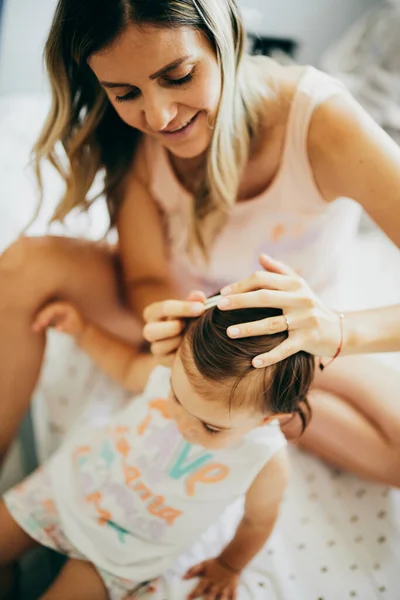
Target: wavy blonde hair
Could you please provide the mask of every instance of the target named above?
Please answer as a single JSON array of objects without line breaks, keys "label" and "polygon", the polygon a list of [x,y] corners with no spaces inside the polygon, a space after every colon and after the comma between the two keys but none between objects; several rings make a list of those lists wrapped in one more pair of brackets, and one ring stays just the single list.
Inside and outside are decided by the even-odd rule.
[{"label": "wavy blonde hair", "polygon": [[251,142],[259,124],[260,109],[265,93],[253,58],[243,54],[245,35],[236,0],[112,0],[103,0],[99,11],[98,0],[59,0],[45,50],[45,61],[51,84],[52,102],[50,113],[33,151],[39,188],[42,196],[41,162],[48,159],[65,181],[65,192],[51,220],[62,220],[75,206],[86,210],[94,199],[89,199],[88,195],[97,174],[104,171],[104,190],[110,215],[111,226],[115,224],[123,196],[120,192],[121,184],[130,168],[141,134],[120,119],[87,63],[90,56],[112,43],[131,22],[167,27],[191,27],[201,31],[209,40],[214,48],[221,72],[222,90],[211,142],[204,167],[204,181],[196,192],[190,225],[189,246],[199,245],[206,254],[209,243],[204,236],[205,222],[213,214],[221,225],[236,201],[241,176],[249,156]]}]

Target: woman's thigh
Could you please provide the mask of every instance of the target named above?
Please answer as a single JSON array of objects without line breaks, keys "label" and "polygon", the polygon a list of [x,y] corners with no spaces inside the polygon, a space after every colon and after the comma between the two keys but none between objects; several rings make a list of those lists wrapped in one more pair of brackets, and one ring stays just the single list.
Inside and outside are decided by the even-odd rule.
[{"label": "woman's thigh", "polygon": [[339,359],[323,372],[317,371],[313,386],[315,388],[327,391],[342,398],[367,419],[380,431],[390,444],[400,447],[400,371],[378,360],[374,357],[362,355],[344,357]]},{"label": "woman's thigh", "polygon": [[12,517],[6,506],[4,501],[0,499],[0,567],[6,566],[18,558],[28,550],[38,545],[37,542],[27,535]]},{"label": "woman's thigh", "polygon": [[312,419],[303,436],[296,439],[298,444],[331,463],[362,477],[397,487],[400,486],[400,373],[372,358],[359,356],[343,358],[323,373],[318,373],[315,379],[314,386],[309,395],[309,399],[312,409]]},{"label": "woman's thigh", "polygon": [[42,306],[52,300],[61,299],[73,302],[86,318],[124,339],[131,341],[137,340],[140,335],[139,323],[125,304],[120,264],[116,252],[105,243],[93,242],[78,239],[53,236],[36,237],[25,237],[18,240],[0,256],[0,279],[3,289],[7,290],[1,302],[3,310],[29,312],[31,317]]},{"label": "woman's thigh", "polygon": [[64,566],[54,583],[41,598],[41,600],[107,600],[109,596],[104,584],[99,574],[91,563],[75,559],[69,559]]}]

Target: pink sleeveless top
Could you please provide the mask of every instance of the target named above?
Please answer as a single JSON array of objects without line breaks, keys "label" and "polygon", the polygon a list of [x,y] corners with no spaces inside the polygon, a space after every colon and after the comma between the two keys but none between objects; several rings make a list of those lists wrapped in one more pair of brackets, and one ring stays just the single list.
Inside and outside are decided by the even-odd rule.
[{"label": "pink sleeveless top", "polygon": [[236,204],[212,248],[209,262],[200,257],[187,254],[188,216],[193,197],[178,181],[169,162],[167,151],[155,139],[145,138],[145,149],[150,177],[150,191],[165,216],[170,253],[169,257],[172,273],[178,287],[183,295],[193,289],[202,289],[208,295],[215,293],[224,285],[242,278],[259,269],[258,256],[265,253],[287,263],[306,279],[315,292],[333,305],[340,303],[340,281],[341,267],[346,259],[356,236],[361,210],[356,203],[348,199],[338,199],[329,205],[323,198],[316,184],[307,154],[307,138],[311,118],[316,107],[334,95],[348,94],[343,85],[329,76],[309,66],[300,79],[290,110],[282,159],[279,171],[267,189],[257,197]]}]

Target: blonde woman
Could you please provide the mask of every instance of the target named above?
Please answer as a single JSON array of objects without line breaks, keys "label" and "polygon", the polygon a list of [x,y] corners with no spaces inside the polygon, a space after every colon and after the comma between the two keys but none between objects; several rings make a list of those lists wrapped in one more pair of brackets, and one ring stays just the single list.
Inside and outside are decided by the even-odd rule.
[{"label": "blonde woman", "polygon": [[[273,331],[291,331],[280,355],[302,349],[323,356],[398,348],[400,335],[386,325],[398,308],[383,312],[384,326],[380,334],[368,315],[342,319],[325,306],[340,306],[341,270],[355,236],[361,205],[394,242],[400,243],[400,150],[369,118],[339,83],[312,68],[279,66],[264,58],[251,58],[243,53],[244,32],[235,0],[104,0],[101,5],[93,0],[59,0],[45,53],[52,90],[52,110],[34,151],[39,175],[41,162],[49,159],[65,181],[65,193],[53,217],[60,220],[74,207],[86,208],[90,203],[90,189],[96,174],[102,173],[112,223],[118,229],[118,253],[102,245],[54,237],[20,239],[1,256],[0,343],[0,452],[4,454],[26,409],[41,366],[45,342],[44,334],[31,328],[34,314],[52,299],[71,300],[86,317],[128,343],[139,343],[138,324],[146,307],[147,335],[155,353],[165,354],[178,347],[183,317],[203,312],[202,294],[187,295],[195,288],[210,293],[257,270],[259,254],[267,253],[291,265],[290,273],[270,259],[264,259],[265,273],[233,289],[247,294],[231,297],[231,306],[262,304],[284,307],[284,316],[272,322]],[[393,372],[361,357],[344,357],[316,376],[312,401],[314,417],[302,444],[325,458],[360,475],[396,486],[400,484],[400,410],[397,400],[400,378]],[[271,331],[271,322],[259,322],[252,331],[260,336]],[[354,331],[349,342],[349,323]]]}]

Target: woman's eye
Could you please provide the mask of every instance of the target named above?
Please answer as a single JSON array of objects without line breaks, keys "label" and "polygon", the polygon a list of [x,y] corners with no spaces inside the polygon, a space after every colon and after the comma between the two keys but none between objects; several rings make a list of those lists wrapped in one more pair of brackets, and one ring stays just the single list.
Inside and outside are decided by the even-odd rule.
[{"label": "woman's eye", "polygon": [[178,86],[183,85],[189,82],[193,79],[193,72],[190,72],[189,74],[181,78],[177,79],[166,79],[167,83],[174,86]]},{"label": "woman's eye", "polygon": [[[193,71],[183,77],[178,79],[166,79],[165,81],[168,85],[175,86],[180,86],[190,82],[193,78]],[[131,90],[131,91],[124,95],[115,97],[116,101],[120,103],[137,98],[140,94],[140,89]]]},{"label": "woman's eye", "polygon": [[135,99],[140,94],[139,90],[133,90],[122,96],[116,96],[116,101],[119,102],[123,102],[128,100]]}]

